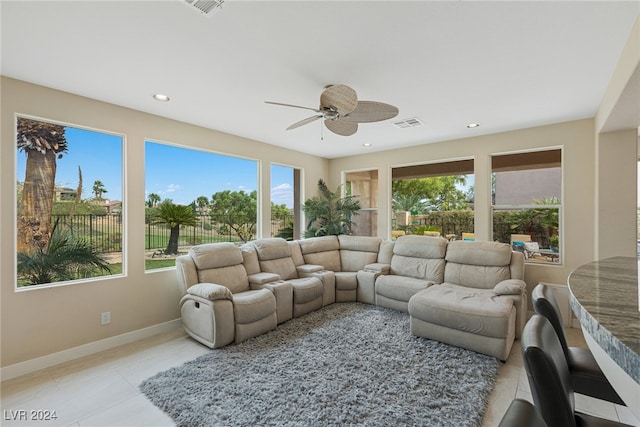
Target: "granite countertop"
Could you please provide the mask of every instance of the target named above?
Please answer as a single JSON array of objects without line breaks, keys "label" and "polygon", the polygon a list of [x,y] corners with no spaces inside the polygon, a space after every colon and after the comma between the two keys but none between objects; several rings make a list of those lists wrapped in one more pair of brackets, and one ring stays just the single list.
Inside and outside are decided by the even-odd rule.
[{"label": "granite countertop", "polygon": [[582,326],[619,366],[638,383],[640,383],[640,309],[639,304],[638,259],[634,257],[614,257],[589,263],[579,267],[571,273],[568,280],[571,307]]}]

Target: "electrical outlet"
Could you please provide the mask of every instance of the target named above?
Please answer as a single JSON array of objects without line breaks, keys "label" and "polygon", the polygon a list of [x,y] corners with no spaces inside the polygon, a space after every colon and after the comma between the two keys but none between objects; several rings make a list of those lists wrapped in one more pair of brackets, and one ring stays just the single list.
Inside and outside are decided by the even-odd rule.
[{"label": "electrical outlet", "polygon": [[110,323],[111,312],[104,312],[102,313],[101,314],[101,325],[106,325]]}]

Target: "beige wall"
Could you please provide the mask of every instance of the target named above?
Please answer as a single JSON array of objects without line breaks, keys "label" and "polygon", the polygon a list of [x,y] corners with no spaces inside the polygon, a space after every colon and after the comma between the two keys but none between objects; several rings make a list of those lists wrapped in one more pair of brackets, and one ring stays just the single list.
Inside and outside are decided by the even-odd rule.
[{"label": "beige wall", "polygon": [[596,257],[600,259],[615,256],[637,256],[637,179],[638,137],[640,125],[640,15],[632,30],[610,81],[595,119],[597,163],[596,188],[596,203],[595,207],[596,225],[594,232],[596,240]]},{"label": "beige wall", "polygon": [[614,256],[635,256],[637,252],[637,235],[636,231],[637,223],[637,129],[629,129],[615,132],[604,133],[597,135],[597,177],[596,222],[594,232],[597,259],[602,259]]},{"label": "beige wall", "polygon": [[[315,194],[318,179],[326,177],[328,172],[328,160],[175,121],[3,77],[1,81],[2,98],[0,162],[0,185],[2,205],[0,221],[1,341],[1,363],[3,367],[179,318],[178,303],[181,295],[175,283],[175,270],[144,273],[144,140],[151,139],[260,160],[262,199],[264,231],[270,233],[269,214],[270,162],[294,166],[303,170],[303,186],[307,194]],[[126,160],[125,216],[127,276],[92,281],[85,283],[15,292],[15,210],[15,113],[124,134],[126,138],[125,154]],[[100,326],[100,312],[111,311],[111,325]]]},{"label": "beige wall", "polygon": [[566,284],[567,275],[576,267],[594,259],[594,216],[595,154],[594,123],[592,119],[582,120],[496,134],[429,144],[414,147],[330,160],[330,182],[332,186],[338,185],[343,170],[357,169],[366,167],[379,169],[379,202],[379,229],[382,237],[390,237],[390,168],[403,165],[444,161],[473,157],[475,169],[475,231],[477,240],[491,240],[491,207],[490,202],[491,158],[493,154],[561,147],[563,163],[563,222],[561,239],[563,255],[563,265],[527,265],[526,280],[530,289],[539,282]]}]

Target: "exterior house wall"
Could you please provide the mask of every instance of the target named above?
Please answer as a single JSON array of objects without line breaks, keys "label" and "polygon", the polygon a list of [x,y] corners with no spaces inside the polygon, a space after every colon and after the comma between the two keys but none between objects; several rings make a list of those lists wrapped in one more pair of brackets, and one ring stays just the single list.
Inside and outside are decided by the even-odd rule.
[{"label": "exterior house wall", "polygon": [[540,200],[547,198],[555,197],[561,201],[561,189],[562,175],[561,168],[551,168],[542,170],[538,169],[532,170],[496,172],[495,189],[495,205],[530,205],[534,204],[533,198]]}]

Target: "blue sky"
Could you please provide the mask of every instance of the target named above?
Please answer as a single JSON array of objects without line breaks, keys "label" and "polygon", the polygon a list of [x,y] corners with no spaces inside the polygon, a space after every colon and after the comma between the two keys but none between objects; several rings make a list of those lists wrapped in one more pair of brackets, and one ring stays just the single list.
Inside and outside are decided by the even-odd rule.
[{"label": "blue sky", "polygon": [[[148,141],[145,145],[145,162],[147,166],[146,173],[145,192],[147,196],[152,193],[158,194],[163,199],[172,199],[175,203],[186,204],[190,203],[200,196],[204,196],[210,199],[214,193],[226,190],[251,192],[255,190],[257,185],[257,162],[239,158],[152,142]],[[291,168],[272,166],[272,200],[278,204],[285,204],[291,208],[293,203],[293,172]]]},{"label": "blue sky", "polygon": [[[200,196],[210,197],[216,192],[226,190],[251,192],[257,188],[257,162],[228,156],[152,142],[146,142],[145,147],[145,198],[151,193],[156,193],[163,199],[170,199],[179,204],[189,204]],[[68,144],[68,152],[57,162],[56,185],[76,189],[78,185],[78,166],[82,168],[83,182],[83,198],[95,197],[92,192],[93,183],[99,179],[107,190],[103,197],[113,200],[122,200],[122,158],[122,137],[88,130],[66,127],[66,136]],[[285,204],[290,208],[293,203],[293,169],[286,167],[272,166],[272,200],[278,204]],[[22,151],[17,154],[17,180],[23,182],[25,176],[26,156]]]},{"label": "blue sky", "polygon": [[[78,165],[81,169],[83,180],[83,198],[89,198],[94,197],[92,190],[93,185],[96,180],[100,180],[108,192],[102,196],[112,200],[122,200],[122,136],[113,135],[69,127],[65,127],[68,150],[61,159],[57,160],[56,182],[57,186],[76,189],[78,185]],[[24,152],[17,152],[17,180],[21,182],[25,180],[26,156]]]}]

